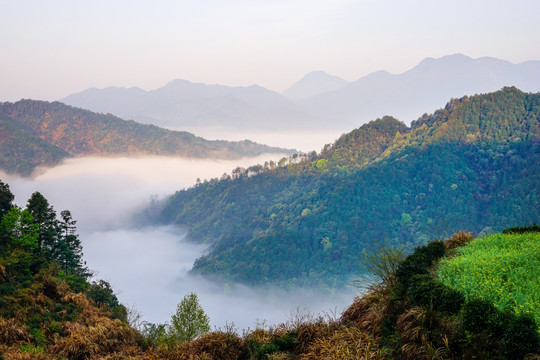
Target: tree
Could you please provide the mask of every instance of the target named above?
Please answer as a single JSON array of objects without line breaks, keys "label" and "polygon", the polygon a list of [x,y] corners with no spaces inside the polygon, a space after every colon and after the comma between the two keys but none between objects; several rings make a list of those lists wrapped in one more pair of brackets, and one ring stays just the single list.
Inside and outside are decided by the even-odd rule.
[{"label": "tree", "polygon": [[89,275],[88,269],[85,267],[85,263],[83,260],[82,246],[79,237],[76,233],[76,221],[72,219],[71,213],[69,210],[65,210],[60,213],[62,219],[59,223],[60,235],[57,241],[57,245],[52,251],[53,260],[58,261],[63,269],[73,274],[85,277]]},{"label": "tree", "polygon": [[361,258],[359,259],[361,266],[362,274],[359,280],[354,281],[359,287],[376,285],[381,283],[387,286],[394,286],[396,283],[396,272],[399,265],[405,258],[405,248],[402,246],[395,246],[389,243],[376,243],[374,247],[368,250],[364,247]]},{"label": "tree", "polygon": [[199,303],[198,297],[195,293],[191,293],[183,297],[185,298],[178,304],[176,314],[172,316],[171,333],[178,343],[189,341],[210,331],[209,318],[205,313]]},{"label": "tree", "polygon": [[9,210],[12,206],[12,202],[14,198],[14,196],[11,192],[8,185],[0,180],[0,218],[9,211]]},{"label": "tree", "polygon": [[99,282],[92,282],[86,291],[87,298],[88,297],[96,302],[96,304],[103,306],[110,311],[113,317],[119,319],[123,321],[127,321],[127,311],[125,307],[120,303],[111,286],[109,282],[102,280],[97,281]]},{"label": "tree", "polygon": [[37,226],[33,221],[32,215],[27,211],[13,205],[7,214],[3,215],[0,224],[0,275],[6,277],[15,283],[22,283],[30,280],[35,272],[34,266],[35,262],[35,257],[34,252],[37,247],[38,231]]},{"label": "tree", "polygon": [[50,253],[55,245],[56,240],[58,233],[58,226],[56,218],[56,214],[52,206],[50,206],[48,201],[40,192],[34,192],[28,202],[26,208],[34,218],[34,222],[38,225],[38,244],[37,251],[43,254],[50,259],[51,255]]}]

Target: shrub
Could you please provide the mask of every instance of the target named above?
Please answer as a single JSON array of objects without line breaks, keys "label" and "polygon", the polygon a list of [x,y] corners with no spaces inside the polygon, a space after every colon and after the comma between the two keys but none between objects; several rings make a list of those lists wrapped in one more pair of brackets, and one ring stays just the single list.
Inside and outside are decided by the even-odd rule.
[{"label": "shrub", "polygon": [[527,354],[540,350],[540,341],[537,329],[537,325],[533,317],[527,314],[523,314],[514,317],[507,326],[507,329],[502,339],[505,355],[509,358],[522,358]]},{"label": "shrub", "polygon": [[533,224],[533,225],[521,227],[514,227],[503,230],[502,234],[520,234],[532,232],[540,232],[540,226],[536,224]]},{"label": "shrub", "polygon": [[490,323],[493,324],[492,318],[493,320],[498,311],[491,302],[484,300],[475,298],[466,303],[463,307],[462,317],[463,319],[463,326],[464,330],[475,333],[487,332],[491,328]]},{"label": "shrub", "polygon": [[173,358],[188,359],[196,359],[198,355],[202,359],[205,359],[201,355],[205,354],[209,359],[232,360],[244,358],[245,349],[241,339],[234,333],[219,331],[214,331],[201,336],[198,339],[182,343],[179,349],[182,356]]},{"label": "shrub", "polygon": [[440,241],[434,241],[422,247],[416,248],[413,253],[406,258],[403,262],[401,262],[396,271],[396,275],[399,282],[406,288],[407,288],[409,280],[412,276],[419,274],[428,274],[428,269],[434,261],[444,256],[445,252],[444,242]]},{"label": "shrub", "polygon": [[431,307],[435,310],[450,314],[456,314],[461,308],[465,300],[462,294],[446,286],[427,275],[414,275],[409,281],[409,287],[407,292],[413,305]]},{"label": "shrub", "polygon": [[474,239],[474,237],[471,233],[467,232],[459,231],[443,242],[446,249],[447,250],[448,250],[464,246],[465,245]]}]

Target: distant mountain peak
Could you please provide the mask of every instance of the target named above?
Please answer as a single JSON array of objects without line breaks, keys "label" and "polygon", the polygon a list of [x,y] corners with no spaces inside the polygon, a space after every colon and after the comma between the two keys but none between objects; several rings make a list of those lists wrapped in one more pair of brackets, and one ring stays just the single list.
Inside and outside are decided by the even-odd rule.
[{"label": "distant mountain peak", "polygon": [[343,79],[333,75],[331,75],[323,71],[317,70],[319,71],[313,71],[305,75],[281,94],[293,100],[298,100],[311,97],[328,92],[336,90],[349,83]]}]

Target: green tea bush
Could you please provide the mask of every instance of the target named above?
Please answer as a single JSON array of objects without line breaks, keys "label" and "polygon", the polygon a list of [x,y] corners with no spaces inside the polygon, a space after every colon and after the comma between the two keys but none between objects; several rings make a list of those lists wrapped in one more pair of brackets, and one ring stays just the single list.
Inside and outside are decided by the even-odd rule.
[{"label": "green tea bush", "polygon": [[497,310],[491,302],[480,299],[472,299],[463,306],[462,316],[463,320],[463,326],[464,330],[474,333],[478,333],[485,332],[491,328],[490,323],[493,323],[492,319],[496,316]]},{"label": "green tea bush", "polygon": [[533,317],[528,314],[523,314],[514,317],[507,326],[506,331],[502,339],[505,355],[509,358],[514,359],[522,359],[527,354],[540,350],[540,341],[537,329],[537,325]]},{"label": "green tea bush", "polygon": [[465,300],[462,294],[442,284],[428,275],[418,274],[420,275],[414,275],[409,281],[409,287],[407,293],[409,296],[413,305],[416,305],[428,307],[432,306],[434,310],[449,314],[455,314],[459,312]]},{"label": "green tea bush", "polygon": [[540,232],[540,226],[536,224],[533,224],[533,225],[521,227],[514,227],[503,230],[502,234],[521,234],[533,232]]},{"label": "green tea bush", "polygon": [[409,283],[409,279],[413,276],[419,274],[428,274],[428,269],[434,261],[444,256],[445,252],[444,242],[440,241],[435,241],[423,246],[415,249],[413,253],[406,258],[398,267],[396,271],[396,276],[399,281],[406,289]]},{"label": "green tea bush", "polygon": [[[501,343],[505,357],[511,359],[521,359],[527,354],[540,350],[540,339],[537,330],[538,326],[533,316],[529,314],[516,314],[511,312],[498,310],[491,302],[480,299],[473,299],[464,305],[462,313],[463,325],[464,330],[474,335],[482,333],[491,338]],[[472,339],[478,339],[477,335]]]}]

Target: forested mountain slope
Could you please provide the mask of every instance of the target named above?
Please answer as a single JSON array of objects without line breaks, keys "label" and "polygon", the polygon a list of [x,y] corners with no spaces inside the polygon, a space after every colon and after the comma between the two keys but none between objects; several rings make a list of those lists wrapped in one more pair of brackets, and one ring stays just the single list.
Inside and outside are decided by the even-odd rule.
[{"label": "forested mountain slope", "polygon": [[500,230],[506,227],[538,222],[540,215],[539,196],[540,184],[540,94],[527,94],[515,88],[505,88],[498,92],[451,100],[445,108],[414,121],[410,128],[394,119],[387,117],[369,123],[337,140],[333,145],[325,147],[320,154],[313,153],[247,169],[235,169],[231,177],[206,181],[190,189],[177,192],[164,206],[157,221],[190,226],[190,239],[212,243],[209,253],[196,261],[193,271],[210,277],[228,279],[248,283],[277,283],[294,286],[300,284],[333,287],[343,285],[358,268],[357,260],[362,249],[377,242],[406,244],[411,247],[423,244],[429,239],[446,237],[460,229],[481,233]]},{"label": "forested mountain slope", "polygon": [[3,134],[0,138],[0,167],[7,172],[18,172],[25,175],[31,172],[36,165],[52,165],[69,156],[107,155],[156,155],[179,156],[197,158],[217,158],[226,159],[260,155],[264,153],[291,153],[291,151],[257,144],[247,140],[237,142],[221,141],[209,141],[187,132],[168,130],[151,125],[140,124],[133,121],[126,121],[109,114],[99,114],[65,105],[61,103],[29,100],[22,100],[15,103],[0,103],[0,130]]}]

